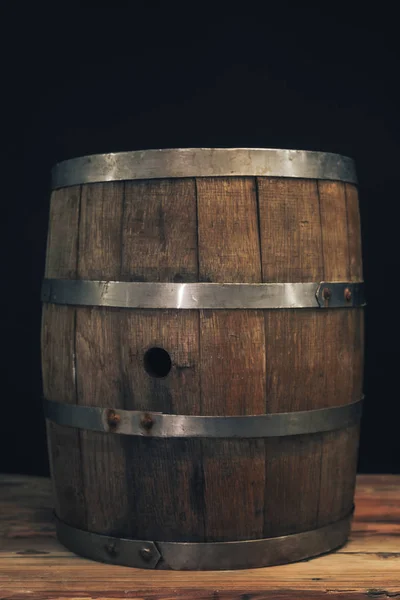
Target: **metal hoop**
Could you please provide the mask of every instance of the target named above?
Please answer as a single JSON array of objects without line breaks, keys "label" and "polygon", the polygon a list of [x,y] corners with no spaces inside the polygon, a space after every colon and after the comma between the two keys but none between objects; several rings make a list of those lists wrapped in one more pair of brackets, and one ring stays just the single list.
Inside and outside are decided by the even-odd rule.
[{"label": "metal hoop", "polygon": [[128,308],[163,309],[271,309],[296,308],[335,308],[364,306],[365,302],[363,282],[265,283],[246,284],[238,283],[155,283],[49,279],[44,279],[42,289],[42,301],[63,305],[102,306]]},{"label": "metal hoop", "polygon": [[314,530],[272,538],[228,542],[202,543],[147,541],[119,538],[93,533],[72,527],[56,518],[57,535],[60,542],[71,551],[91,559],[103,562],[133,567],[151,569],[196,570],[216,570],[252,568],[276,565],[294,562],[330,551],[340,546],[348,539],[353,511],[344,518],[334,523]]},{"label": "metal hoop", "polygon": [[347,157],[330,153],[295,150],[258,148],[185,148],[183,149],[162,149],[92,155],[75,158],[58,163],[52,170],[52,189],[88,183],[144,179],[202,177],[257,176],[336,180],[357,183],[354,161]]},{"label": "metal hoop", "polygon": [[354,425],[360,420],[362,408],[362,400],[346,405],[314,410],[245,416],[199,416],[179,415],[140,411],[135,411],[68,404],[46,399],[43,404],[46,418],[60,425],[100,432],[156,438],[255,438],[276,437],[309,434],[336,430]]}]

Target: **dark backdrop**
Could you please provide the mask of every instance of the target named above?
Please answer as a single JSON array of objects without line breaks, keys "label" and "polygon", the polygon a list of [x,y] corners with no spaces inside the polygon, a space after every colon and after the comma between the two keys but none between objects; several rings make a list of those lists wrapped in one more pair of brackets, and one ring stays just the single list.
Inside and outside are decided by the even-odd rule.
[{"label": "dark backdrop", "polygon": [[87,4],[85,9],[59,1],[49,6],[3,2],[1,6],[1,153],[1,208],[3,231],[1,238],[2,325],[1,432],[0,471],[44,474],[48,472],[44,423],[41,410],[40,339],[40,284],[43,275],[49,203],[49,176],[52,165],[60,160],[89,153],[183,146],[228,146],[293,148],[339,152],[356,159],[360,184],[364,268],[368,296],[365,382],[366,403],[363,421],[359,469],[365,472],[400,472],[400,446],[396,416],[399,353],[398,284],[398,191],[400,187],[399,159],[398,72],[399,51],[396,16],[374,5],[374,13],[324,2],[319,8],[304,9],[304,3],[280,4],[280,10],[262,2],[263,10],[240,2],[240,13],[228,6],[225,13],[215,14],[215,6],[188,3],[175,11],[169,3],[138,9],[138,3],[108,3],[108,8]]}]

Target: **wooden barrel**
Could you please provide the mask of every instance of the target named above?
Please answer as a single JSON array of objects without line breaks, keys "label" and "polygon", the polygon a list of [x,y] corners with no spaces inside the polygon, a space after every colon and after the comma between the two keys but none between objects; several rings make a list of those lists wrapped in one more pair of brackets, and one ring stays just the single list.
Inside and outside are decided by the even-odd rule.
[{"label": "wooden barrel", "polygon": [[43,288],[42,356],[45,408],[59,541],[76,553],[104,562],[158,569],[220,569],[256,567],[289,562],[326,552],[345,543],[351,520],[358,448],[363,365],[363,292],[358,199],[353,161],[339,155],[288,150],[252,149],[176,149],[97,155],[65,161],[54,168],[45,277]]}]

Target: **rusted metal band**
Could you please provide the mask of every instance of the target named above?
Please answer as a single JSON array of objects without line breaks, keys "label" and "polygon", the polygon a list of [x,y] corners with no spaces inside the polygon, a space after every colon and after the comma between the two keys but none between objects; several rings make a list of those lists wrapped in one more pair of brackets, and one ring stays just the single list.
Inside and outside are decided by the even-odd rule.
[{"label": "rusted metal band", "polygon": [[243,284],[239,283],[155,283],[107,281],[44,279],[42,289],[42,301],[55,304],[85,306],[98,306],[149,309],[281,309],[308,308],[351,308],[365,305],[364,288],[363,282],[266,283]]},{"label": "rusted metal band", "polygon": [[199,543],[148,541],[119,538],[93,533],[72,527],[56,518],[56,526],[58,539],[66,548],[79,555],[98,561],[132,567],[151,569],[196,570],[218,570],[255,568],[295,562],[330,551],[344,544],[349,535],[353,511],[343,519],[318,529],[284,536],[270,538],[229,542]]},{"label": "rusted metal band", "polygon": [[46,418],[60,425],[100,432],[155,438],[254,438],[277,437],[318,433],[346,428],[359,422],[362,410],[362,400],[350,404],[315,410],[243,416],[202,416],[180,415],[75,405],[44,399],[44,410]]},{"label": "rusted metal band", "polygon": [[336,154],[309,151],[260,148],[253,149],[245,148],[185,148],[181,149],[162,149],[104,154],[99,154],[70,159],[57,164],[52,171],[52,189],[82,184],[101,182],[148,179],[202,177],[257,176],[333,180],[357,183],[354,161],[350,158]]}]

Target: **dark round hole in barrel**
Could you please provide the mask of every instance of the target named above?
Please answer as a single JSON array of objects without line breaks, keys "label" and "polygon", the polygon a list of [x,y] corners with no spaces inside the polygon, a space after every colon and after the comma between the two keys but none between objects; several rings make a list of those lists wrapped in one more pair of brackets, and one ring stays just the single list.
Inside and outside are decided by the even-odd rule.
[{"label": "dark round hole in barrel", "polygon": [[168,352],[162,348],[158,347],[152,347],[145,352],[144,359],[144,367],[146,371],[150,376],[160,378],[166,377],[169,373],[172,367],[172,362],[170,356]]}]

